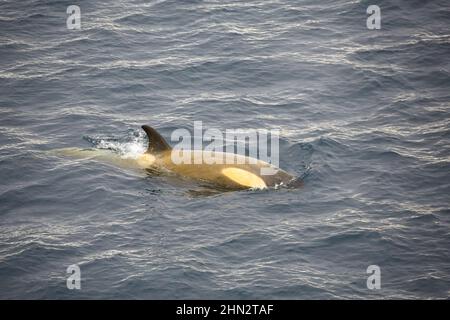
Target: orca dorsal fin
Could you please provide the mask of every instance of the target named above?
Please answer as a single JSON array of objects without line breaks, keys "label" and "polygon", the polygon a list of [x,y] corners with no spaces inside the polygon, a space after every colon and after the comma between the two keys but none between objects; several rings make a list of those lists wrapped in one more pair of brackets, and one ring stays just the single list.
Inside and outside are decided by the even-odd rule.
[{"label": "orca dorsal fin", "polygon": [[154,129],[149,126],[143,124],[142,128],[146,133],[148,137],[149,142],[148,146],[147,153],[157,153],[172,149],[171,147],[159,133]]}]

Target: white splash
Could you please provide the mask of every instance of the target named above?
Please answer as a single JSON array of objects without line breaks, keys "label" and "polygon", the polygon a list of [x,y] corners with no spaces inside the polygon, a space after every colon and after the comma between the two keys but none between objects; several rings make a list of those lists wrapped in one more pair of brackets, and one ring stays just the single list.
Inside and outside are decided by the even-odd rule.
[{"label": "white splash", "polygon": [[122,141],[114,139],[99,139],[94,142],[95,148],[100,149],[106,149],[110,150],[115,153],[119,154],[123,159],[136,159],[146,151],[147,145],[146,141],[145,136],[141,134],[137,134],[130,137],[127,137],[126,141]]}]

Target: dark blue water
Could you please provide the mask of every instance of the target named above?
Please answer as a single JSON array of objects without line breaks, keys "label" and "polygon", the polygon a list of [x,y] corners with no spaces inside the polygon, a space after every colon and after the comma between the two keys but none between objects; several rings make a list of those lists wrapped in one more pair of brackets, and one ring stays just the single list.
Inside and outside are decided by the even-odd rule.
[{"label": "dark blue water", "polygon": [[[450,146],[450,2],[442,1],[288,1],[10,1],[0,3],[0,298],[293,298],[448,298],[450,294]],[[145,136],[139,131],[142,124],[152,125],[168,138],[175,128],[192,129],[193,122],[202,120],[205,128],[280,129],[281,167],[294,175],[304,177],[304,188],[205,194],[195,182],[170,180],[102,163],[54,156],[47,151],[65,147],[111,148],[114,152],[145,147]],[[380,5],[382,16],[381,30],[366,29],[366,10],[369,4]],[[81,290],[66,289],[66,268],[73,263],[81,267]],[[67,5],[80,5],[82,30],[66,29]],[[381,290],[368,290],[366,267],[377,264],[381,270]]]}]

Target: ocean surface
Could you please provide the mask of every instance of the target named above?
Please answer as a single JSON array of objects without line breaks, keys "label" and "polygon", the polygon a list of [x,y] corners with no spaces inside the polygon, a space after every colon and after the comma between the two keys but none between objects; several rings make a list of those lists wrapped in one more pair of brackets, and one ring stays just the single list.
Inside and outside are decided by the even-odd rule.
[{"label": "ocean surface", "polygon": [[[196,1],[71,1],[5,0],[0,2],[0,299],[36,299],[196,299],[373,299],[450,298],[450,2],[445,0],[363,1],[338,0]],[[280,129],[280,167],[305,181],[303,188],[209,192],[196,181],[171,179],[96,161],[57,156],[50,150],[69,147],[108,149],[123,156],[146,148],[147,138],[140,128],[144,123],[155,127],[168,139],[177,127],[192,130],[194,121],[202,121],[205,129]],[[366,8],[374,3],[381,8],[381,30],[368,30]],[[81,30],[68,30],[66,7],[75,4],[81,7]],[[381,271],[381,289],[367,289],[367,267],[376,264]],[[81,269],[81,290],[67,288],[68,267],[76,263]]]}]

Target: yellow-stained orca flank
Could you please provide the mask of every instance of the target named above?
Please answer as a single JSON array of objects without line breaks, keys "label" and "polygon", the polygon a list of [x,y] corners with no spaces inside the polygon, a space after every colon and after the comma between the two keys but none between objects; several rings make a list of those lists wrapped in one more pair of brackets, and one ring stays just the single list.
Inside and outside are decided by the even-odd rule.
[{"label": "yellow-stained orca flank", "polygon": [[221,171],[223,175],[235,182],[245,187],[254,188],[258,188],[262,189],[267,187],[267,186],[263,179],[252,173],[243,169],[231,167],[225,168]]},{"label": "yellow-stained orca flank", "polygon": [[[214,152],[214,157],[224,159],[224,163],[211,163],[211,161],[206,161],[212,156],[211,152],[205,152],[201,150],[183,150],[185,158],[192,160],[185,163],[174,163],[172,156],[172,148],[156,130],[148,126],[143,126],[144,131],[147,133],[149,141],[148,149],[146,153],[154,156],[156,160],[155,165],[160,166],[182,176],[189,177],[195,179],[207,181],[228,188],[238,189],[274,187],[278,185],[287,185],[290,181],[295,180],[293,176],[281,169],[277,168],[266,162],[256,159],[237,154],[218,152]],[[275,173],[271,175],[261,175],[261,169],[270,168]],[[194,161],[195,158],[204,160],[199,164]]]}]

